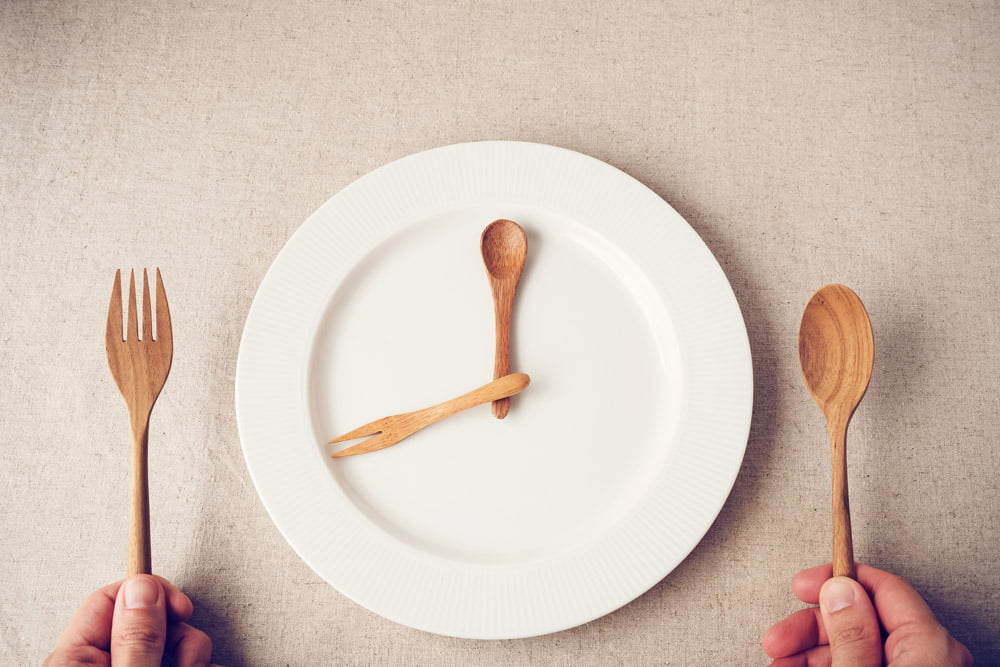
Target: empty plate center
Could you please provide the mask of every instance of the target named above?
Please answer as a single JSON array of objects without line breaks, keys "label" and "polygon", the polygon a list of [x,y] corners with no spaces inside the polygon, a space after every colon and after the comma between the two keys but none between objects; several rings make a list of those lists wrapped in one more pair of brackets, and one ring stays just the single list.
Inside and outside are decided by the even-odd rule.
[{"label": "empty plate center", "polygon": [[[310,406],[318,443],[333,478],[369,521],[413,548],[453,560],[498,563],[521,561],[575,547],[602,533],[634,509],[670,457],[681,406],[683,373],[674,328],[654,288],[627,256],[591,229],[542,210],[491,210],[485,207],[444,212],[413,224],[386,240],[359,262],[340,285],[316,333],[310,371]],[[528,259],[517,294],[512,325],[512,368],[530,375],[533,383],[512,400],[511,412],[504,421],[493,418],[488,403],[446,419],[383,451],[333,461],[326,440],[377,418],[423,408],[462,394],[493,379],[494,319],[490,291],[478,246],[482,228],[498,217],[514,218],[528,234]]]}]

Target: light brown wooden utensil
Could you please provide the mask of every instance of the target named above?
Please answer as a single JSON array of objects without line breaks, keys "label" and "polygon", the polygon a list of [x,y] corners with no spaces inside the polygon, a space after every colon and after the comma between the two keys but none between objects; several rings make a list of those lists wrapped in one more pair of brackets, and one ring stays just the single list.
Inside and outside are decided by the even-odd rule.
[{"label": "light brown wooden utensil", "polygon": [[376,451],[393,445],[425,427],[463,410],[497,399],[511,396],[523,390],[530,382],[529,376],[523,373],[514,373],[495,380],[481,387],[455,398],[425,409],[379,419],[370,422],[328,442],[332,444],[369,436],[373,436],[362,442],[333,454],[333,459]]},{"label": "light brown wooden utensil", "polygon": [[132,436],[130,510],[128,556],[128,575],[151,573],[147,456],[148,448],[148,428],[151,411],[164,385],[172,363],[172,331],[169,310],[160,272],[156,269],[156,335],[154,339],[151,295],[147,272],[143,269],[143,321],[141,339],[138,329],[134,270],[130,275],[126,331],[122,329],[121,271],[116,272],[108,313],[106,332],[106,345],[108,364],[112,375],[128,407]]},{"label": "light brown wooden utensil", "polygon": [[807,387],[826,417],[832,450],[833,575],[855,577],[849,505],[846,441],[848,423],[866,391],[871,377],[874,359],[873,333],[867,313],[861,301],[853,291],[844,285],[832,284],[824,287],[815,293],[808,303],[803,314],[799,334],[799,351],[802,370]]},{"label": "light brown wooden utensil", "polygon": [[[515,293],[525,261],[527,252],[527,238],[522,228],[511,220],[499,219],[487,226],[481,237],[481,252],[487,272],[493,297],[495,316],[495,358],[494,379],[510,374],[511,367],[510,360],[511,318]],[[509,397],[492,402],[492,414],[499,419],[506,417],[510,408]]]}]

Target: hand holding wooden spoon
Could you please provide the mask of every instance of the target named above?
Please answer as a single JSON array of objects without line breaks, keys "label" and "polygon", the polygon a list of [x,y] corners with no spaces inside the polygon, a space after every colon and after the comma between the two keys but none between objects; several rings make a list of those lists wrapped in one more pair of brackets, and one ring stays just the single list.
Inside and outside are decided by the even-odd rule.
[{"label": "hand holding wooden spoon", "polygon": [[833,575],[855,577],[847,478],[846,439],[848,423],[867,389],[873,368],[874,354],[873,333],[867,313],[861,301],[853,291],[844,285],[826,285],[815,293],[808,303],[802,317],[799,336],[799,351],[802,370],[807,387],[826,417],[832,449],[833,523]]}]

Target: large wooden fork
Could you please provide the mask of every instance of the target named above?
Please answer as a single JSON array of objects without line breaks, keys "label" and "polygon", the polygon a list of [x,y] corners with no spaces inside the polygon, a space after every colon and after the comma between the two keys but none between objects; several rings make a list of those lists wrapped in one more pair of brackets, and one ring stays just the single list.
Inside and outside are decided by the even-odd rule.
[{"label": "large wooden fork", "polygon": [[172,362],[172,334],[170,314],[160,272],[156,269],[156,335],[154,339],[151,295],[147,272],[143,269],[143,321],[141,338],[138,329],[134,270],[130,275],[127,320],[127,328],[123,333],[121,271],[116,272],[108,313],[106,332],[107,359],[111,373],[128,407],[132,432],[130,509],[128,559],[128,575],[151,573],[147,458],[148,448],[148,428],[151,411],[166,381]]}]

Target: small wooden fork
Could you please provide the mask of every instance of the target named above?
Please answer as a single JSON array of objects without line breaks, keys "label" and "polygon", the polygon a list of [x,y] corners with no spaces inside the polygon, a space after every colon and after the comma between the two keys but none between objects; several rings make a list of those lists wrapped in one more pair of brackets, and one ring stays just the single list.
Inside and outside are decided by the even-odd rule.
[{"label": "small wooden fork", "polygon": [[504,376],[458,397],[433,406],[412,412],[377,419],[329,441],[328,445],[370,436],[366,440],[335,453],[331,457],[337,458],[367,453],[384,449],[396,444],[421,429],[456,413],[484,403],[512,396],[522,391],[530,382],[530,377],[523,373],[512,373]]},{"label": "small wooden fork", "polygon": [[106,347],[108,363],[112,375],[128,407],[132,434],[130,510],[128,557],[128,576],[151,573],[147,458],[149,416],[168,376],[172,360],[172,329],[168,305],[159,269],[156,270],[156,336],[154,340],[151,296],[147,272],[143,269],[143,322],[141,338],[138,329],[134,270],[129,277],[129,302],[126,332],[122,331],[122,305],[121,270],[116,272],[108,313],[106,332]]}]

